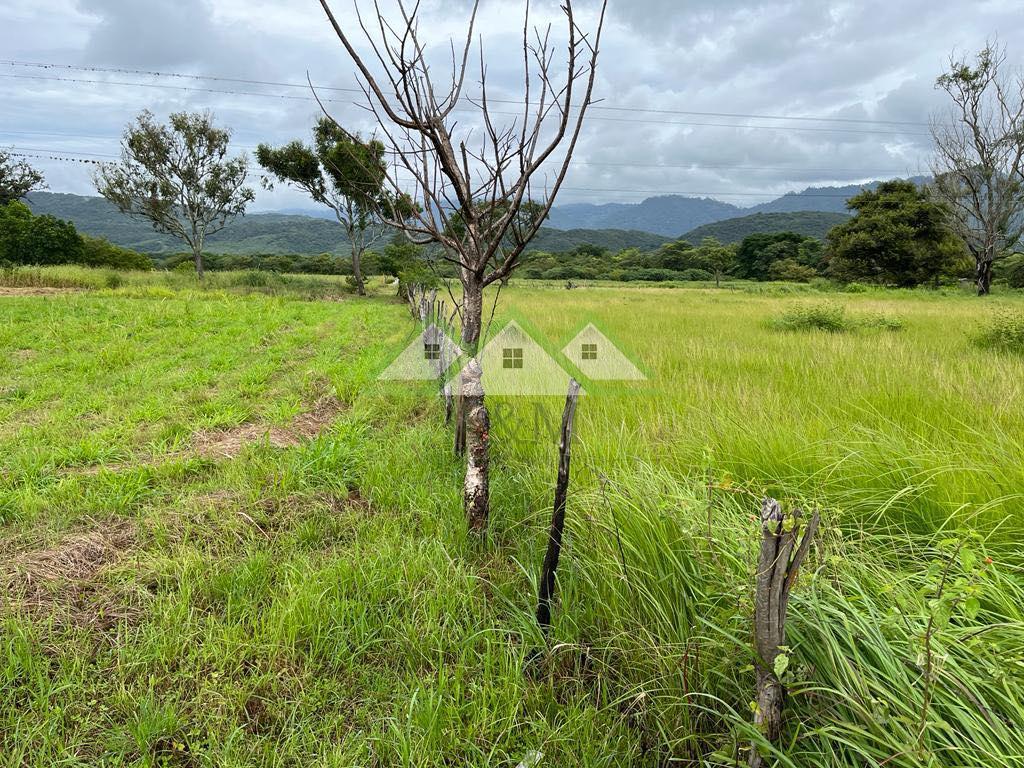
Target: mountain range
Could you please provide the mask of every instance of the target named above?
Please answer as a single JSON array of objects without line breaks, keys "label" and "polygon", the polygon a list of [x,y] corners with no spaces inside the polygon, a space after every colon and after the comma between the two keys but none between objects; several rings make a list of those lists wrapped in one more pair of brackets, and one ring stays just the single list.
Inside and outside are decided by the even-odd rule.
[{"label": "mountain range", "polygon": [[[586,228],[619,228],[643,231],[676,238],[701,226],[729,219],[757,214],[806,212],[806,211],[847,214],[846,201],[864,189],[873,189],[881,182],[873,181],[868,183],[840,186],[810,187],[798,192],[791,192],[768,202],[749,207],[742,207],[706,197],[699,198],[676,195],[650,197],[639,203],[618,203],[596,204],[578,203],[556,206],[552,211],[547,225],[557,229]],[[919,184],[927,181],[927,177],[912,177],[912,181]]]},{"label": "mountain range", "polygon": [[[553,207],[548,223],[531,244],[531,249],[554,252],[569,250],[582,243],[599,244],[613,251],[632,246],[646,251],[684,235],[693,242],[704,236],[715,236],[724,242],[733,242],[751,233],[791,230],[819,238],[846,215],[846,200],[865,188],[874,188],[880,181],[859,185],[808,188],[747,209],[713,199],[674,195],[651,197],[639,203],[571,204]],[[208,251],[223,253],[306,254],[345,253],[347,242],[337,223],[317,210],[289,209],[284,211],[252,214],[236,219],[220,232],[208,237]],[[172,237],[155,232],[148,223],[124,215],[103,198],[60,193],[35,192],[27,201],[36,213],[47,213],[73,222],[80,231],[141,252],[159,254],[183,251],[183,245]]]}]

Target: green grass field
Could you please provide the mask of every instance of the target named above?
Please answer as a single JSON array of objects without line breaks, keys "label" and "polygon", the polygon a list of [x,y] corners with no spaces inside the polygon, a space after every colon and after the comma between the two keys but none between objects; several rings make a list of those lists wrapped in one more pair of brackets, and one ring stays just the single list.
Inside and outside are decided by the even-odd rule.
[{"label": "green grass field", "polygon": [[[518,766],[591,766],[738,765],[752,738],[751,598],[761,496],[822,510],[823,529],[790,605],[787,730],[769,762],[780,766],[1019,766],[1024,764],[1024,444],[1024,356],[979,345],[977,336],[998,310],[1024,311],[1024,296],[919,292],[820,293],[808,287],[736,285],[714,289],[595,285],[568,292],[556,284],[520,283],[502,291],[493,329],[515,316],[557,350],[591,321],[646,371],[649,381],[622,387],[589,382],[578,411],[567,539],[552,637],[541,659],[526,663],[543,641],[533,619],[533,600],[551,506],[560,401],[493,398],[492,526],[486,543],[469,540],[461,512],[461,462],[452,455],[441,403],[431,385],[380,383],[375,377],[418,331],[405,306],[378,284],[371,299],[355,299],[338,279],[213,273],[204,290],[181,274],[128,275],[66,268],[8,274],[0,301],[0,766]],[[842,329],[825,332],[784,320],[842,309]]]}]

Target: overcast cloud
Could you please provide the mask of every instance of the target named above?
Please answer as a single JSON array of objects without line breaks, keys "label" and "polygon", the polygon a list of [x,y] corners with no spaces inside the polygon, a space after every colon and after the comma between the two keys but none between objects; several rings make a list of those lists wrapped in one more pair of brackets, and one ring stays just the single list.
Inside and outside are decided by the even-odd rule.
[{"label": "overcast cloud", "polygon": [[[952,50],[975,51],[996,33],[1016,66],[1024,55],[1024,15],[1017,0],[939,3],[922,0],[871,2],[698,0],[610,0],[597,94],[610,109],[593,110],[560,202],[636,201],[660,192],[711,196],[744,206],[804,187],[920,173],[928,167],[928,115],[943,104],[932,85]],[[17,66],[10,62],[74,65],[300,83],[309,75],[317,85],[353,87],[353,67],[327,25],[317,0],[6,0],[0,9],[0,100],[0,144],[30,154],[102,159],[115,154],[122,128],[143,108],[162,116],[179,109],[213,109],[219,122],[232,128],[239,151],[251,151],[258,142],[306,138],[318,110],[303,89],[94,71]],[[479,23],[495,92],[514,98],[520,82],[518,45],[521,1],[483,0]],[[458,34],[465,22],[466,1],[425,0],[423,30],[434,50],[445,55],[448,35]],[[88,165],[34,158],[54,191],[92,193]],[[359,95],[334,91],[330,108],[338,119],[365,132],[373,128],[365,113],[352,103]],[[298,193],[258,191],[257,210],[310,206]],[[849,122],[725,117],[722,113],[877,121]],[[559,21],[555,3],[534,1],[536,19]],[[352,23],[351,3],[335,0],[342,23]],[[201,88],[247,92],[232,94],[203,92]],[[593,12],[594,0],[577,0]]]}]

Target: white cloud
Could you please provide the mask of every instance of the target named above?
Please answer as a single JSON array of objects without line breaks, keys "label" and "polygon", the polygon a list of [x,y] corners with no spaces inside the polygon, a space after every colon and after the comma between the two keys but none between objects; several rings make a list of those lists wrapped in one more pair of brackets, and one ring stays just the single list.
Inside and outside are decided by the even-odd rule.
[{"label": "white cloud", "polygon": [[[1010,44],[1010,60],[1021,61],[1024,20],[1015,2],[883,2],[636,0],[611,3],[598,85],[604,106],[622,106],[632,111],[594,110],[561,201],[639,200],[651,191],[747,193],[721,199],[748,204],[802,186],[916,172],[925,167],[929,141],[922,124],[941,102],[932,85],[952,49],[975,50],[994,32]],[[223,0],[8,0],[0,10],[0,48],[15,60],[146,69],[272,81],[303,82],[307,71],[317,83],[346,87],[354,84],[353,69],[315,1]],[[162,115],[177,109],[213,108],[220,121],[232,127],[239,149],[306,136],[318,109],[309,101],[112,84],[117,81],[294,95],[303,91],[273,86],[203,82],[73,71],[27,69],[4,65],[0,67],[0,145],[72,153],[115,154],[121,128],[144,107]],[[497,94],[514,98],[519,88],[519,2],[485,0],[477,22],[488,52],[489,78]],[[447,55],[446,37],[462,33],[468,0],[425,0],[423,30],[439,61]],[[833,124],[670,114],[674,111],[790,115],[912,122],[912,126],[888,125]],[[91,188],[85,167],[39,160],[53,189],[87,193]],[[373,124],[353,102],[354,94],[335,93],[330,108],[345,122],[366,133]],[[280,188],[275,193],[259,192],[259,208],[305,206],[299,194]],[[534,3],[535,21],[559,23],[557,1]],[[349,3],[334,2],[341,22],[351,29],[354,21]],[[720,124],[749,122],[783,128],[727,128]],[[104,83],[28,79],[24,76],[76,78]],[[596,2],[579,0],[591,15]]]}]

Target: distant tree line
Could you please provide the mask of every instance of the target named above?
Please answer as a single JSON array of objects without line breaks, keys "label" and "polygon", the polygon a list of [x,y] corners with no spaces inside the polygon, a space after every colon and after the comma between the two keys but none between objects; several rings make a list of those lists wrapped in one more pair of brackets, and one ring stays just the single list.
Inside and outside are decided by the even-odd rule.
[{"label": "distant tree line", "polygon": [[147,256],[115,245],[105,240],[78,233],[73,224],[48,215],[34,215],[28,206],[18,201],[0,205],[0,265],[31,265],[76,264],[123,269],[149,270],[153,268],[153,261]]}]

